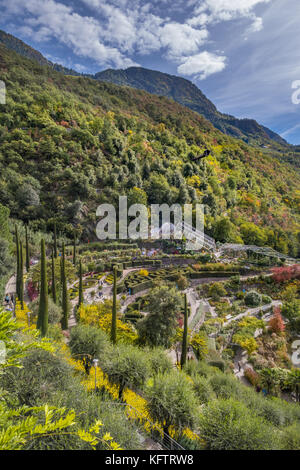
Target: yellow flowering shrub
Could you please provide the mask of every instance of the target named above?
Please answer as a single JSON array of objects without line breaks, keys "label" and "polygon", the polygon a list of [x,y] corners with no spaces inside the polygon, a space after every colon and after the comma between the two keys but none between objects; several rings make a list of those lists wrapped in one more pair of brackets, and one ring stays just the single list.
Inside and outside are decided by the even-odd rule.
[{"label": "yellow flowering shrub", "polygon": [[[17,298],[16,303],[15,312],[16,318],[17,320],[20,324],[29,326],[28,316],[28,312],[31,312],[25,302],[23,302],[23,310],[21,304],[21,303]],[[36,329],[36,325],[33,322],[32,318],[30,318],[30,329]]]},{"label": "yellow flowering shrub", "polygon": [[[110,334],[111,329],[112,317],[112,305],[111,300],[103,304],[91,305],[81,305],[79,309],[79,314],[81,322],[86,324],[96,326],[108,334]],[[130,343],[134,343],[138,337],[132,326],[128,324],[123,322],[117,317],[117,341],[125,342]]]},{"label": "yellow flowering shrub", "polygon": [[237,333],[234,337],[234,341],[238,344],[244,349],[246,350],[249,355],[250,355],[255,351],[258,349],[258,345],[255,339],[253,338],[248,338],[238,334]]},{"label": "yellow flowering shrub", "polygon": [[[125,409],[127,416],[131,419],[141,424],[146,432],[158,431],[163,437],[163,429],[164,423],[153,422],[148,410],[147,404],[147,400],[129,388],[126,388],[123,393],[123,397],[128,406]],[[66,351],[67,360],[75,369],[82,374],[82,378],[81,383],[87,390],[92,391],[95,389],[95,384],[98,389],[104,388],[111,396],[114,400],[118,400],[119,396],[119,387],[116,385],[111,383],[106,375],[100,367],[92,367],[89,375],[86,374],[82,362],[73,360]],[[199,436],[190,429],[188,428],[184,428],[181,434],[192,440],[200,440]],[[168,430],[169,434],[172,438],[177,438],[180,434],[172,425]],[[96,382],[95,379],[95,372],[96,374]]]},{"label": "yellow flowering shrub", "polygon": [[187,178],[187,184],[195,188],[198,188],[200,186],[201,182],[200,177],[198,175],[194,175],[192,176]]},{"label": "yellow flowering shrub", "polygon": [[140,275],[147,277],[149,273],[147,269],[141,269],[139,272]]}]

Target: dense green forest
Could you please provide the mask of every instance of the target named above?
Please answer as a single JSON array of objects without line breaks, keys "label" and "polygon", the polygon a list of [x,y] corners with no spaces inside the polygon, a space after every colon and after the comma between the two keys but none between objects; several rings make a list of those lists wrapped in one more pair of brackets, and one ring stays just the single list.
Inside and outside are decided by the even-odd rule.
[{"label": "dense green forest", "polygon": [[[270,246],[281,252],[297,256],[299,247],[299,211],[300,205],[299,170],[292,165],[278,160],[270,151],[254,148],[241,141],[224,135],[198,114],[164,97],[155,96],[139,90],[96,81],[90,78],[67,76],[22,57],[1,45],[0,50],[0,75],[7,88],[7,105],[1,105],[0,124],[0,203],[8,208],[12,217],[28,222],[33,230],[47,231],[55,218],[59,229],[71,234],[75,226],[84,240],[94,237],[95,207],[102,202],[116,203],[120,194],[127,194],[132,202],[165,203],[182,203],[195,202],[204,203],[206,210],[206,232],[222,242],[227,241]],[[193,158],[201,153],[207,147],[212,153],[204,162],[192,162]]]},{"label": "dense green forest", "polygon": [[212,123],[216,128],[229,135],[243,140],[248,143],[254,144],[269,145],[271,144],[276,146],[276,143],[287,146],[287,142],[277,134],[269,129],[259,124],[253,119],[239,119],[229,115],[219,112],[216,107],[202,92],[197,86],[190,81],[180,77],[138,67],[131,67],[125,70],[117,70],[109,69],[95,74],[96,79],[122,85],[129,86],[167,97],[173,99],[177,102],[197,112],[202,115]]}]

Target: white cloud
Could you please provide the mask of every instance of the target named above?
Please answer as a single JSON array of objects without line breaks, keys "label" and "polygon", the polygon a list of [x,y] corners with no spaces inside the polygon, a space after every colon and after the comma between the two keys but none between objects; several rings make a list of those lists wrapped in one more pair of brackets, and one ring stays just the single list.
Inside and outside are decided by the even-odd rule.
[{"label": "white cloud", "polygon": [[[52,37],[56,38],[60,42],[72,48],[75,54],[93,59],[101,65],[113,65],[117,67],[128,67],[134,65],[138,65],[134,61],[124,55],[117,47],[105,44],[103,40],[103,27],[94,17],[82,16],[74,12],[72,8],[64,5],[53,0],[29,0],[25,3],[21,0],[14,0],[14,12],[22,13],[26,13],[24,20],[25,26],[29,26],[34,32],[32,36],[37,41],[47,40]],[[2,1],[1,3],[6,11],[10,13],[10,6]],[[27,17],[28,13],[32,16]]]},{"label": "white cloud", "polygon": [[299,129],[300,129],[300,124],[298,124],[294,126],[281,133],[281,137],[285,138],[292,134]]},{"label": "white cloud", "polygon": [[252,34],[250,33],[252,33],[261,31],[263,28],[263,19],[260,17],[255,17],[253,20],[253,22],[249,28],[247,29],[246,33]]},{"label": "white cloud", "polygon": [[151,14],[147,14],[140,23],[137,33],[136,49],[137,53],[144,55],[148,54],[155,51],[159,51],[162,47],[162,45],[159,32],[164,23],[163,19],[155,15]]},{"label": "white cloud", "polygon": [[236,15],[245,16],[249,14],[258,4],[267,3],[273,0],[205,0],[201,1],[200,5],[196,6],[195,11],[197,13],[201,13],[209,10],[212,15],[216,17],[225,13],[231,14],[232,16]]},{"label": "white cloud", "polygon": [[201,80],[202,80],[213,74],[220,72],[226,67],[226,57],[217,55],[207,51],[203,52],[193,56],[187,57],[185,61],[177,68],[178,72],[184,75],[190,76],[195,75]]},{"label": "white cloud", "polygon": [[253,11],[256,6],[269,3],[275,0],[205,0],[200,2],[200,0],[191,0],[190,3],[194,8],[192,17],[188,20],[188,24],[193,25],[207,25],[212,23],[216,23],[228,21],[245,17],[248,17],[252,19],[252,25],[248,28],[247,32],[255,32],[261,30],[263,25],[262,19],[256,16]]},{"label": "white cloud", "polygon": [[168,23],[161,28],[159,32],[160,39],[162,46],[168,48],[168,56],[176,59],[184,55],[196,53],[199,50],[200,46],[204,44],[208,37],[208,31],[205,29],[195,29],[190,26],[186,24],[172,23]]},{"label": "white cloud", "polygon": [[[136,55],[143,55],[159,52],[167,59],[178,65],[178,73],[196,75],[202,79],[214,73],[221,72],[226,66],[226,57],[212,50],[206,51],[201,48],[209,42],[209,26],[216,23],[247,16],[251,23],[246,33],[251,33],[262,29],[262,19],[257,17],[253,10],[258,4],[267,3],[274,0],[188,0],[155,0],[151,1],[141,0],[80,0],[85,9],[85,16],[76,9],[76,2],[71,6],[66,5],[57,0],[15,0],[9,3],[5,0],[0,0],[3,12],[12,19],[17,16],[23,19],[22,33],[38,42],[44,42],[55,38],[59,43],[69,46],[76,55],[94,60],[101,66],[123,68],[138,65],[132,57]],[[178,7],[182,18],[182,22],[169,17],[174,11],[179,12]],[[191,9],[186,7],[192,7],[194,13],[188,18]]]}]

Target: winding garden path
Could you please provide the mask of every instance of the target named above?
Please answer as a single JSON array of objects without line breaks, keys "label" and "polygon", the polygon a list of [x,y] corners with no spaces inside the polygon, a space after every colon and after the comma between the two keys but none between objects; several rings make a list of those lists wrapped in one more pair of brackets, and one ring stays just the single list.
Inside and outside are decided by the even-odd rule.
[{"label": "winding garden path", "polygon": [[224,326],[228,326],[231,322],[238,320],[247,316],[250,316],[258,314],[261,311],[265,312],[269,310],[271,308],[277,306],[281,306],[283,302],[275,300],[269,304],[262,306],[254,308],[251,308],[240,314],[230,319],[225,323],[224,322]]}]

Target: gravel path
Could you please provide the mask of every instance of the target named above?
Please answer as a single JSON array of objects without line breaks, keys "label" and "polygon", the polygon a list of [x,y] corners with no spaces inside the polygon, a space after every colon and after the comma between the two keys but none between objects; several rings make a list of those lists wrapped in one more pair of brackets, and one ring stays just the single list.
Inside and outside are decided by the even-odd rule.
[{"label": "gravel path", "polygon": [[261,311],[265,312],[271,308],[269,307],[281,306],[283,302],[279,301],[275,300],[276,301],[273,301],[269,304],[262,306],[246,310],[246,311],[232,318],[225,323],[224,322],[224,326],[226,326],[230,324],[232,322],[240,319],[246,316],[250,316],[258,314]]}]

